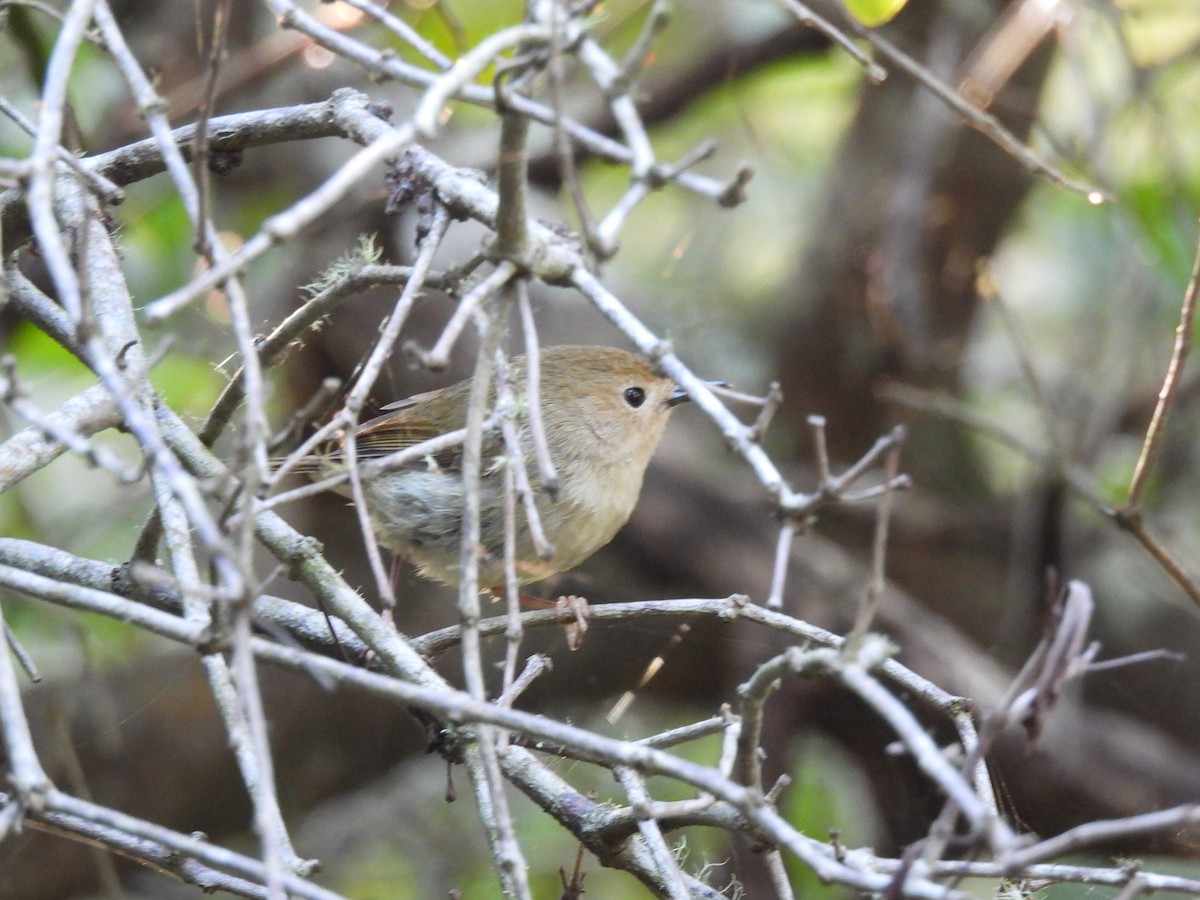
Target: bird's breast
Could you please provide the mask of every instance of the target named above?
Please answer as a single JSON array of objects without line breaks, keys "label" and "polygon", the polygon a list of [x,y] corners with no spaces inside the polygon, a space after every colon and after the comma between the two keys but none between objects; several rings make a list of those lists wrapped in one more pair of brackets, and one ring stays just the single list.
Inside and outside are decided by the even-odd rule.
[{"label": "bird's breast", "polygon": [[641,470],[632,473],[625,467],[609,465],[592,466],[560,474],[560,494],[557,500],[548,500],[542,508],[549,539],[555,546],[555,556],[562,568],[570,568],[608,543],[629,518],[637,502],[642,482]]}]

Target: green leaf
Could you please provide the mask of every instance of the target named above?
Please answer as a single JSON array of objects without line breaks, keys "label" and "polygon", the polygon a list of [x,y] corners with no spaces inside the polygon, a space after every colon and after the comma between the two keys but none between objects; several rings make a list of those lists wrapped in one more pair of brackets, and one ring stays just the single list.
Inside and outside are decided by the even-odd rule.
[{"label": "green leaf", "polygon": [[204,415],[211,407],[228,379],[215,370],[209,360],[178,354],[166,358],[156,366],[151,375],[151,382],[173,409],[185,415],[197,417]]},{"label": "green leaf", "polygon": [[846,0],[846,5],[850,12],[865,26],[874,27],[884,24],[892,19],[906,4],[908,0]]}]

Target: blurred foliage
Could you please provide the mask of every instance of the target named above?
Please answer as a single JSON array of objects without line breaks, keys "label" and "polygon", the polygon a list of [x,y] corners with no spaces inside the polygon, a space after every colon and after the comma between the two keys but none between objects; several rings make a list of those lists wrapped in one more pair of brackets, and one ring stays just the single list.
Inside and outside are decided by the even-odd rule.
[{"label": "blurred foliage", "polygon": [[126,275],[133,296],[139,300],[147,300],[165,293],[192,275],[196,263],[193,245],[193,232],[179,197],[155,179],[130,186],[127,191],[128,196],[120,215],[121,226],[118,235]]},{"label": "blurred foliage", "polygon": [[[1152,397],[1160,383],[1192,258],[1200,193],[1200,20],[1192,4],[1140,0],[1115,7],[1077,4],[1044,95],[1035,146],[1049,157],[1071,159],[1114,191],[1116,203],[1099,207],[1046,183],[1038,187],[990,265],[999,293],[1020,324],[1017,343],[999,315],[986,312],[975,325],[963,400],[971,409],[1036,443],[1046,444],[1045,417],[1022,370],[1022,356],[1030,361],[1051,409],[1056,438],[1069,455],[1082,457],[1105,500],[1122,501],[1141,439],[1105,431],[1099,448],[1092,427],[1131,395]],[[675,341],[685,359],[705,360],[711,372],[750,388],[773,375],[773,356],[758,337],[792,302],[792,284],[807,240],[827,225],[820,218],[828,171],[862,88],[862,71],[841,52],[826,52],[737,72],[652,131],[661,158],[674,161],[715,135],[719,151],[698,170],[723,177],[745,158],[756,170],[746,204],[730,211],[669,186],[640,207],[627,225],[623,249],[604,274],[629,287],[638,308]],[[126,559],[150,504],[119,504],[110,475],[66,457],[0,500],[0,532],[50,542],[99,559]],[[182,284],[195,266],[190,227],[165,175],[130,188],[128,204],[116,211],[126,272],[139,305]],[[786,815],[816,837],[837,826],[848,845],[871,844],[876,817],[854,762],[815,734],[803,736]],[[232,351],[219,298],[157,334],[186,330],[187,339],[169,345],[153,381],[174,409],[196,420],[205,414],[231,371],[219,365]],[[31,604],[14,604],[11,622],[35,650],[67,665],[106,665],[142,647],[130,629],[95,617],[68,617]],[[665,81],[692,64],[714,29],[742,35],[778,27],[782,16],[774,4],[682,4],[647,68],[647,82]],[[10,321],[2,338],[22,386],[42,409],[49,409],[93,382],[86,370],[41,332]],[[271,177],[213,182],[217,224],[234,243],[305,190],[321,166],[280,166]],[[402,12],[441,51],[453,56],[519,18],[522,2],[413,3]],[[1137,552],[1122,544],[1081,563],[1115,601],[1106,614],[1136,618],[1172,589]],[[77,62],[72,98],[84,141],[130,108],[112,64],[92,47]],[[356,897],[401,897],[394,885],[409,881],[421,860],[398,852],[384,837],[356,847],[344,888]],[[553,896],[559,885],[557,867],[571,870],[576,846],[560,828],[525,803],[518,821],[535,873],[535,896]],[[1193,509],[1200,482],[1196,459],[1187,460],[1168,485],[1154,479],[1145,499],[1164,513],[1181,547],[1200,543],[1200,523]],[[240,88],[223,112],[327,96],[327,85],[293,61]],[[282,283],[295,292],[323,265],[351,248],[315,243],[303,252],[283,249],[265,258],[248,277],[252,298]],[[980,434],[974,438],[997,494],[1017,494],[1048,473]],[[644,0],[603,3],[596,33],[618,49],[633,45],[648,5]],[[6,96],[30,116],[38,91],[26,68],[35,48],[0,55],[0,80]],[[581,172],[591,207],[606,210],[628,185],[627,169],[589,160]],[[685,841],[690,870],[723,862],[728,851],[703,830],[690,829]],[[484,858],[467,860],[453,878],[470,898],[494,894],[494,875]],[[457,106],[450,135],[464,141],[495,130],[491,112]],[[628,888],[628,876],[598,871],[589,858],[588,895],[603,897]],[[1118,545],[1110,527],[1087,509],[1076,509],[1073,523],[1084,536]],[[609,795],[615,787],[591,768],[565,766],[577,788]],[[0,155],[21,156],[30,141],[0,118]],[[797,866],[791,871],[802,896],[834,895]],[[411,100],[406,87],[358,84],[380,99]],[[55,23],[22,10],[43,42],[53,36]],[[708,740],[680,749],[707,761],[717,752]],[[291,411],[282,387],[273,394],[277,423]],[[552,217],[576,222],[565,194]],[[256,328],[276,322],[255,306]],[[459,164],[453,144],[436,149]]]},{"label": "blurred foliage", "polygon": [[[797,736],[792,751],[794,766],[790,774],[793,783],[784,793],[780,812],[801,832],[817,840],[826,840],[835,832],[844,847],[876,847],[881,830],[878,813],[866,782],[866,774],[842,747],[818,732],[806,731]],[[790,879],[798,897],[851,897],[854,893],[846,889],[823,884],[811,870],[787,855],[786,860]]]},{"label": "blurred foliage", "polygon": [[20,364],[21,386],[41,402],[52,404],[60,403],[95,383],[90,371],[72,354],[39,329],[25,322],[18,322],[6,337],[6,349]]},{"label": "blurred foliage", "polygon": [[855,17],[865,25],[872,27],[884,24],[892,20],[906,5],[907,0],[847,0],[846,6]]}]

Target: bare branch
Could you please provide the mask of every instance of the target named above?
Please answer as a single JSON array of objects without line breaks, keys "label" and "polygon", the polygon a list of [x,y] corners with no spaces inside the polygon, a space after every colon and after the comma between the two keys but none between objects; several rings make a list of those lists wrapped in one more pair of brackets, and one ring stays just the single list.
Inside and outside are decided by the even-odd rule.
[{"label": "bare branch", "polygon": [[1179,323],[1176,329],[1173,350],[1150,424],[1147,429],[1141,452],[1136,464],[1128,492],[1127,509],[1132,510],[1139,508],[1145,483],[1161,442],[1165,421],[1179,387],[1179,379],[1192,343],[1192,327],[1195,311],[1197,293],[1200,288],[1200,247],[1198,247],[1194,264],[1183,298]]}]

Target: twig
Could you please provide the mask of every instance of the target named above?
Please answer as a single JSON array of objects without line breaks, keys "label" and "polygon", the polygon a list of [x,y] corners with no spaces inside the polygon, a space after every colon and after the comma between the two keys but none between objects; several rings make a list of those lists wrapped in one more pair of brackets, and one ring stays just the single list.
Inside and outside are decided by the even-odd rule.
[{"label": "twig", "polygon": [[804,651],[797,647],[789,647],[785,652],[757,666],[750,678],[737,688],[741,704],[739,716],[741,724],[735,768],[735,777],[738,782],[761,793],[764,789],[760,751],[766,701],[777,688],[780,681],[787,674],[803,675],[805,671],[833,665],[821,657],[830,653],[826,648]]},{"label": "twig", "polygon": [[[413,276],[413,267],[366,264],[342,275],[316,293],[305,303],[286,318],[258,343],[257,350],[262,368],[269,368],[281,360],[307,330],[347,299],[372,287],[384,285],[406,284]],[[240,369],[227,384],[207,417],[200,431],[201,438],[210,447],[221,434],[244,395],[245,383]],[[426,274],[424,280],[426,284],[440,285],[441,278]]]},{"label": "twig", "polygon": [[1054,183],[1068,190],[1082,194],[1094,205],[1112,200],[1107,192],[1097,187],[1069,177],[1059,169],[1041,158],[1001,124],[996,117],[973,105],[916,61],[885,38],[876,30],[866,28],[851,17],[846,21],[850,28],[891,63],[905,72],[953,110],[969,125],[979,131],[1031,172],[1047,177]]},{"label": "twig", "polygon": [[629,311],[627,307],[589,272],[580,267],[571,269],[571,282],[603,314],[609,319],[686,391],[691,401],[708,415],[718,426],[729,443],[749,464],[768,493],[784,511],[810,500],[807,496],[793,493],[785,484],[781,474],[765,452],[752,438],[750,429],[736,419],[714,395],[708,385],[689,370],[675,357],[670,345],[660,339]]},{"label": "twig", "polygon": [[830,466],[826,435],[826,421],[823,416],[811,415],[807,419],[807,424],[813,429],[814,456],[817,472],[817,479],[818,485],[823,486],[829,484],[833,479]]},{"label": "twig", "polygon": [[[636,822],[626,810],[610,810],[580,794],[568,783],[544,766],[525,748],[509,745],[500,759],[506,776],[533,801],[551,814],[606,865],[619,867],[631,873],[653,891],[665,891],[664,876],[653,863],[648,850],[642,841],[628,839],[636,830]],[[692,896],[700,900],[724,900],[724,896],[690,875],[684,874],[684,879]]]},{"label": "twig", "polygon": [[196,240],[195,249],[199,255],[213,262],[214,244],[210,242],[207,213],[210,185],[208,166],[209,160],[209,135],[208,124],[214,110],[220,67],[225,53],[230,6],[230,0],[217,0],[212,9],[212,21],[208,44],[208,57],[203,96],[196,123],[196,129],[192,145],[193,177],[197,185],[196,198]]},{"label": "twig", "polygon": [[[40,809],[43,805],[46,795],[52,788],[49,778],[43,769],[33,744],[32,736],[22,703],[20,691],[7,641],[0,643],[0,731],[9,766],[8,777],[16,793],[16,800],[23,811]],[[7,625],[0,610],[0,628],[7,630]]]},{"label": "twig", "polygon": [[[106,204],[119,205],[126,199],[125,191],[102,174],[82,164],[78,157],[60,145],[57,149],[58,159],[64,163],[94,191]],[[36,127],[23,114],[4,97],[0,97],[0,111],[6,115],[20,128],[31,136],[36,135]],[[24,167],[19,167],[17,171],[23,171]]]},{"label": "twig", "polygon": [[1178,390],[1180,377],[1192,343],[1192,327],[1195,311],[1197,292],[1200,287],[1200,247],[1198,247],[1192,271],[1183,298],[1179,324],[1176,329],[1173,350],[1158,398],[1129,487],[1126,510],[1138,509],[1141,504],[1141,496],[1152,465],[1160,448],[1166,419]]},{"label": "twig", "polygon": [[263,855],[265,883],[269,891],[278,891],[282,888],[285,860],[289,869],[303,875],[315,869],[315,861],[303,861],[296,856],[287,837],[275,791],[269,750],[266,746],[265,732],[256,736],[255,715],[246,705],[257,692],[256,685],[242,682],[236,687],[229,666],[220,654],[208,653],[202,660],[209,687],[220,714],[243,781],[251,798],[254,812],[254,821]]},{"label": "twig", "polygon": [[[517,514],[518,497],[517,472],[525,474],[523,460],[514,459],[507,462],[503,474],[503,554],[505,611],[508,622],[505,634],[505,653],[501,697],[512,694],[516,676],[516,667],[524,634],[520,616],[520,602],[517,562],[518,543]],[[505,428],[506,455],[518,444],[510,418],[506,417]],[[497,403],[502,402],[501,395],[507,388],[503,375],[498,371]],[[506,743],[508,735],[500,735],[500,745]],[[540,531],[540,522],[535,511],[535,520]],[[496,355],[498,360],[504,355],[501,349]],[[525,493],[529,491],[526,475]]]},{"label": "twig", "polygon": [[887,72],[859,48],[848,35],[828,20],[818,14],[806,4],[793,0],[781,0],[784,6],[791,11],[801,24],[815,29],[844,51],[865,70],[868,80],[875,85],[881,84],[887,78]]},{"label": "twig", "polygon": [[518,697],[539,677],[552,669],[552,659],[545,654],[535,653],[528,658],[522,671],[496,700],[497,705],[511,707]]},{"label": "twig", "polygon": [[443,74],[437,77],[425,92],[413,116],[413,120],[417,133],[426,138],[433,137],[439,131],[441,111],[451,97],[476,78],[505,51],[523,44],[546,43],[549,39],[549,34],[545,28],[537,24],[523,23],[491,34],[465,55],[461,57]]},{"label": "twig", "polygon": [[[783,400],[782,388],[779,382],[774,381],[769,384],[767,395],[761,399],[761,410],[751,429],[752,439],[762,441],[768,428]],[[732,391],[716,389],[718,394],[736,399],[740,399],[745,396]]]},{"label": "twig", "polygon": [[1014,872],[1026,869],[1037,863],[1076,852],[1086,847],[1116,839],[1126,839],[1139,835],[1200,826],[1200,805],[1188,804],[1168,809],[1120,819],[1092,821],[1026,847],[1014,849],[998,860],[1004,868]]},{"label": "twig", "polygon": [[680,624],[667,642],[665,647],[652,658],[643,671],[633,689],[625,691],[604,718],[611,724],[615,724],[625,713],[636,697],[638,691],[642,690],[661,670],[665,664],[667,655],[672,649],[681,644],[690,630],[690,625],[686,622]]},{"label": "twig", "polygon": [[[359,477],[364,478],[394,470],[442,451],[460,445],[465,437],[465,429],[456,429],[382,457],[358,464]],[[257,512],[265,512],[288,503],[324,492],[347,482],[350,476],[348,471],[343,471],[291,490],[277,494],[257,504]],[[310,457],[314,443],[306,441],[288,459],[284,464],[288,469],[293,468],[292,460],[302,460]],[[328,433],[324,429],[317,431],[317,443],[324,439]],[[493,425],[489,419],[489,428]]]},{"label": "twig", "polygon": [[702,738],[715,733],[724,732],[737,722],[737,718],[731,714],[712,717],[656,734],[646,738],[638,739],[637,743],[656,748],[664,748]]},{"label": "twig", "polygon": [[620,83],[630,90],[636,85],[652,53],[653,46],[659,35],[668,26],[673,10],[671,0],[655,0],[649,11],[638,37],[626,53],[620,64]]},{"label": "twig", "polygon": [[443,369],[448,365],[450,353],[466,325],[485,301],[496,294],[517,272],[517,266],[509,260],[503,259],[498,263],[493,271],[462,297],[457,308],[434,346],[428,351],[414,350],[423,363],[433,369]]},{"label": "twig", "polygon": [[996,423],[974,412],[953,398],[904,385],[890,384],[880,390],[881,395],[914,408],[924,409],[974,428],[1031,459],[1057,471],[1069,489],[1137,540],[1163,570],[1195,604],[1200,605],[1200,583],[1190,575],[1176,557],[1146,526],[1142,510],[1125,507],[1114,509],[1105,502],[1092,482],[1091,476],[1077,466],[1058,459]]},{"label": "twig", "polygon": [[[389,54],[363,44],[323,24],[288,0],[265,0],[274,12],[291,27],[298,28],[319,44],[364,69],[372,76],[381,80],[393,79],[415,87],[428,88],[443,76],[408,64],[394,54]],[[563,119],[563,128],[593,155],[611,162],[628,165],[634,156],[629,147],[573,120]],[[681,173],[676,183],[688,190],[713,199],[725,205],[735,205],[745,199],[742,190],[750,174],[742,169],[729,184],[689,172]],[[515,94],[509,101],[512,109],[542,124],[553,127],[557,114],[552,108]],[[495,93],[492,86],[465,84],[458,93],[458,100],[492,109],[495,103]]]},{"label": "twig", "polygon": [[59,409],[47,414],[42,413],[14,392],[16,387],[11,379],[0,375],[0,391],[9,407],[32,425],[0,444],[0,493],[7,491],[24,479],[43,468],[68,450],[80,454],[92,464],[110,471],[120,483],[129,484],[140,479],[141,470],[130,466],[107,447],[92,444],[86,439],[97,433],[117,426],[121,420],[114,400],[106,388],[97,384],[65,402]]},{"label": "twig", "polygon": [[782,855],[777,848],[768,848],[765,852],[765,858],[772,883],[776,892],[776,896],[782,900],[794,900],[794,895]]},{"label": "twig", "polygon": [[[405,705],[416,705],[435,714],[492,724],[580,752],[589,758],[602,758],[616,766],[625,765],[647,773],[660,774],[679,779],[737,808],[768,839],[795,854],[821,877],[864,890],[881,891],[891,882],[889,878],[870,871],[859,870],[834,859],[821,844],[796,832],[777,812],[763,805],[760,793],[722,778],[713,770],[660,751],[623,742],[540,716],[475,700],[463,692],[426,689],[324,657],[310,657],[310,664],[324,669],[340,682],[353,684]],[[303,652],[256,640],[256,652],[262,659],[298,668]],[[913,877],[905,887],[912,897],[947,900],[945,887]],[[511,745],[505,749],[505,758],[522,750]]]},{"label": "twig", "polygon": [[517,301],[526,355],[526,411],[530,432],[530,438],[534,449],[540,486],[552,499],[556,497],[559,487],[557,471],[546,438],[541,398],[540,353],[538,334],[529,297],[527,283],[523,280],[517,283]]},{"label": "twig", "polygon": [[765,605],[768,609],[781,610],[783,606],[783,599],[790,559],[791,549],[798,525],[794,519],[788,518],[782,524],[776,546],[770,591]]},{"label": "twig", "polygon": [[74,324],[62,308],[39,289],[17,267],[9,267],[4,270],[5,279],[0,295],[6,294],[9,308],[38,327],[61,346],[86,363],[85,354],[78,342]]},{"label": "twig", "polygon": [[[449,686],[396,632],[394,627],[384,621],[320,554],[315,542],[299,534],[273,512],[260,509],[255,518],[256,536],[281,563],[287,564],[292,575],[308,587],[325,607],[341,618],[373,652],[384,669],[415,684],[425,685],[433,689],[444,689]],[[163,410],[164,436],[195,477],[221,482],[228,480],[229,474],[223,465],[171,411]]]},{"label": "twig", "polygon": [[[206,169],[201,172],[200,185],[194,180],[179,145],[175,142],[165,113],[166,105],[139,64],[105,0],[97,0],[96,21],[108,47],[132,90],[157,142],[165,168],[170,174],[196,235],[197,244],[215,265],[228,262],[228,258],[215,227],[205,214]],[[228,298],[233,331],[243,362],[244,395],[247,407],[239,447],[250,459],[252,467],[246,482],[247,497],[253,497],[268,471],[266,441],[268,431],[265,407],[265,390],[245,294],[235,269],[220,281]],[[206,105],[211,104],[227,18],[219,4],[215,12],[210,81],[206,88]],[[208,153],[208,112],[203,112],[192,132],[193,151],[198,157]],[[248,558],[251,535],[248,529],[241,534],[242,558]]]},{"label": "twig", "polygon": [[[550,559],[555,549],[546,536],[536,501],[535,490],[528,475],[526,455],[523,446],[522,435],[518,434],[516,422],[518,400],[513,394],[512,376],[503,352],[497,352],[495,359],[497,374],[497,407],[500,417],[506,457],[506,471],[511,470],[515,495],[521,502],[526,524],[535,552],[542,558]],[[527,415],[532,413],[534,399],[527,395],[525,399]],[[525,364],[528,368],[533,357],[527,355]],[[532,380],[527,375],[526,384]]]},{"label": "twig", "polygon": [[528,144],[529,120],[522,115],[508,112],[502,115],[497,175],[498,210],[496,236],[491,249],[498,258],[522,264],[529,251],[527,199],[528,195]]},{"label": "twig", "polygon": [[851,630],[847,635],[847,645],[853,645],[864,636],[872,623],[885,590],[885,567],[888,533],[898,471],[901,445],[899,441],[891,446],[885,458],[883,492],[881,501],[876,512],[876,525],[872,548],[871,572],[864,598]]},{"label": "twig", "polygon": [[549,82],[550,106],[553,116],[554,151],[559,174],[566,187],[587,247],[598,258],[604,258],[607,251],[596,232],[596,226],[581,184],[571,137],[566,127],[564,88],[565,75],[563,62],[564,26],[561,16],[563,10],[562,3],[550,3],[550,23],[551,39],[549,44],[546,70]]},{"label": "twig", "polygon": [[984,838],[993,849],[1006,849],[1012,845],[1013,837],[1007,825],[994,817],[961,774],[947,759],[915,717],[867,671],[875,651],[864,641],[858,659],[847,662],[836,671],[837,677],[888,722],[911,753],[916,763],[946,794],[958,807],[977,835]]},{"label": "twig", "polygon": [[76,54],[91,20],[95,0],[81,0],[70,5],[65,14],[46,68],[33,150],[28,160],[28,187],[25,194],[31,225],[44,261],[55,287],[57,297],[76,327],[83,321],[83,305],[79,280],[60,233],[60,226],[54,210],[54,188],[69,76]]},{"label": "twig", "polygon": [[42,678],[32,657],[24,647],[7,623],[3,623],[3,632],[5,641],[15,661],[24,671],[26,675],[33,684],[41,682]]},{"label": "twig", "polygon": [[394,155],[412,141],[415,133],[410,124],[404,124],[394,129],[388,127],[383,135],[356,153],[319,187],[284,211],[271,216],[263,223],[258,232],[225,259],[179,289],[147,305],[145,313],[148,323],[160,323],[209,290],[219,285],[278,243],[284,242],[315,221],[348,193],[351,187],[382,161]]},{"label": "twig", "polygon": [[1186,654],[1161,649],[1144,651],[1106,660],[1090,662],[1087,667],[1088,674],[1092,674],[1111,670],[1131,665],[1139,665],[1147,662],[1168,661],[1179,663],[1184,662],[1187,658]]},{"label": "twig", "polygon": [[[463,495],[458,595],[458,608],[463,637],[462,647],[464,675],[468,692],[477,701],[482,702],[487,697],[478,624],[480,620],[479,586],[479,559],[482,516],[480,482],[483,469],[482,450],[483,425],[487,412],[494,356],[500,343],[501,326],[494,313],[486,317],[468,399],[462,463]],[[525,862],[515,835],[502,783],[496,752],[496,737],[492,728],[476,728],[476,743],[466,749],[468,769],[488,836],[494,863],[506,894],[522,898],[530,897]]]},{"label": "twig", "polygon": [[[266,880],[262,863],[238,853],[218,847],[196,834],[186,835],[52,789],[47,795],[44,808],[31,814],[29,821],[79,836],[83,840],[96,842],[150,865],[176,874],[184,880],[212,890],[226,890],[250,897],[267,898],[266,892],[259,888]],[[289,894],[308,900],[345,900],[341,896],[290,873],[283,873],[283,884]]]},{"label": "twig", "polygon": [[500,325],[494,316],[488,316],[472,377],[466,415],[462,462],[463,500],[461,523],[461,547],[459,565],[458,608],[461,627],[465,678],[468,692],[478,700],[486,697],[478,624],[481,618],[479,599],[479,562],[482,515],[480,481],[483,471],[482,447],[483,425],[488,409],[494,355],[500,343]]},{"label": "twig", "polygon": [[688,900],[692,896],[683,882],[681,873],[657,823],[649,810],[650,798],[641,775],[625,767],[618,767],[613,771],[630,801],[631,808],[638,820],[639,831],[649,850],[659,872],[663,873],[666,883],[666,896],[674,900]]},{"label": "twig", "polygon": [[435,65],[443,72],[451,67],[452,61],[402,19],[370,0],[343,0],[349,5],[364,12],[374,18],[397,35]]},{"label": "twig", "polygon": [[1200,583],[1190,575],[1178,558],[1155,536],[1148,529],[1140,510],[1117,509],[1119,510],[1104,510],[1120,528],[1134,537],[1172,580],[1176,583],[1195,604],[1200,605]]},{"label": "twig", "polygon": [[639,204],[664,183],[678,178],[681,173],[715,153],[715,143],[704,142],[684,157],[664,169],[653,162],[648,167],[651,176],[634,181],[595,229],[596,247],[592,248],[602,260],[615,255],[619,248],[618,234]]},{"label": "twig", "polygon": [[289,416],[283,428],[270,438],[269,448],[273,454],[280,452],[293,444],[296,439],[316,421],[325,417],[336,400],[342,393],[343,383],[341,379],[333,376],[322,379],[321,383],[306,402]]},{"label": "twig", "polygon": [[[1148,892],[1171,891],[1196,895],[1200,892],[1200,881],[1177,876],[1135,871],[1130,866],[1110,867],[1055,864],[1029,866],[1021,875],[1032,884],[1069,882],[1089,885],[1123,887],[1135,878],[1140,879]],[[943,860],[931,869],[930,876],[944,879],[969,877],[996,878],[1010,877],[999,862],[980,862],[956,860]],[[898,861],[880,859],[875,861],[883,871],[896,871]]]},{"label": "twig", "polygon": [[112,594],[87,587],[62,583],[57,579],[22,570],[8,565],[0,565],[0,584],[15,591],[72,608],[96,613],[133,624],[150,633],[157,634],[196,647],[202,646],[211,635],[205,623],[185,619]]},{"label": "twig", "polygon": [[[776,630],[799,641],[837,649],[844,645],[844,638],[825,629],[751,603],[746,596],[736,594],[725,598],[711,599],[684,599],[598,604],[588,612],[590,619],[599,622],[606,620],[628,621],[642,618],[708,616],[721,620],[742,619]],[[881,671],[906,690],[921,697],[934,708],[950,713],[959,712],[967,701],[942,689],[891,659],[881,663]],[[458,644],[460,637],[459,626],[451,626],[412,639],[412,645],[423,655],[433,657]],[[559,612],[552,610],[539,610],[522,613],[523,627],[547,627],[559,624]],[[506,624],[504,617],[492,617],[479,622],[480,635],[485,637],[502,634]]]},{"label": "twig", "polygon": [[364,540],[364,544],[379,594],[385,607],[395,607],[395,599],[391,580],[383,564],[370,519],[361,471],[358,465],[356,431],[361,410],[391,354],[414,303],[424,288],[426,276],[449,226],[449,217],[443,206],[437,204],[429,228],[421,240],[411,274],[360,371],[357,379],[346,399],[343,410],[337,419],[347,436],[344,442],[345,459],[356,514]]},{"label": "twig", "polygon": [[[136,618],[140,610],[165,611],[178,615],[183,609],[183,591],[180,582],[154,566],[128,567],[116,577],[111,564],[85,558],[29,541],[13,538],[0,538],[0,565],[33,575],[43,576],[48,580],[40,584],[27,582],[15,588],[32,596],[69,606],[76,587],[98,592],[91,597],[96,603],[89,603],[87,593],[78,594],[80,607],[144,627]],[[365,657],[369,650],[343,623],[305,605],[266,595],[258,595],[254,602],[254,615],[305,646],[334,649],[331,626],[338,642],[357,658]],[[172,633],[182,619],[166,618],[160,620],[168,630],[163,633],[187,644],[206,639],[204,629],[194,622],[176,634]],[[201,586],[214,598],[227,592],[218,587]]]}]

